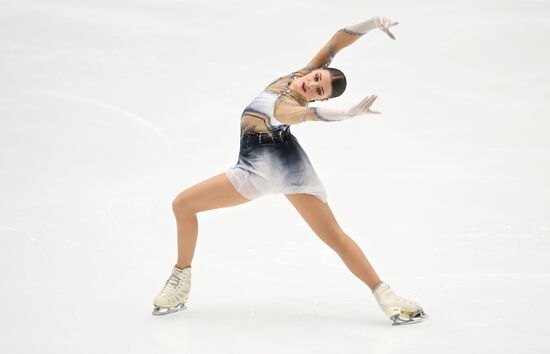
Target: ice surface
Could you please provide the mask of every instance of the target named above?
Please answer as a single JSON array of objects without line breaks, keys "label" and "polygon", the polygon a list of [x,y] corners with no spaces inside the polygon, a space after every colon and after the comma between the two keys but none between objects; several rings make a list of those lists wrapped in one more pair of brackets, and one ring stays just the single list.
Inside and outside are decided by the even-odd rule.
[{"label": "ice surface", "polygon": [[[546,302],[550,295],[550,123],[547,116],[550,81],[550,2],[546,1],[280,1],[268,3],[248,0],[232,1],[0,1],[0,265],[1,286],[0,347],[1,353],[402,353],[549,353],[545,319],[550,315]],[[335,123],[309,123],[291,127],[311,159],[328,192],[328,201],[342,228],[360,245],[378,273],[399,294],[421,302],[431,319],[418,325],[394,327],[378,308],[368,288],[350,273],[334,252],[318,239],[283,196],[266,196],[251,203],[199,214],[199,239],[193,263],[193,284],[188,310],[169,316],[152,317],[152,300],[166,280],[176,259],[176,229],[170,203],[179,192],[236,164],[240,115],[244,107],[273,79],[303,66],[337,29],[382,14],[399,21],[393,42],[382,31],[372,32],[338,54],[331,65],[346,72],[349,86],[345,96],[321,104],[343,109],[374,93],[380,96],[372,108],[383,114]]]}]

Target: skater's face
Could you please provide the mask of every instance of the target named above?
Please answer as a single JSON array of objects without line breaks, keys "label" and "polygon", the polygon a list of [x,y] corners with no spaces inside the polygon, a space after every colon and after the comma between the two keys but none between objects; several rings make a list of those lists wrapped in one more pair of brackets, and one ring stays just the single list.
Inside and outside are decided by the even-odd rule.
[{"label": "skater's face", "polygon": [[297,91],[311,101],[318,101],[330,98],[332,91],[332,79],[329,71],[324,69],[316,69],[296,80],[294,86]]}]

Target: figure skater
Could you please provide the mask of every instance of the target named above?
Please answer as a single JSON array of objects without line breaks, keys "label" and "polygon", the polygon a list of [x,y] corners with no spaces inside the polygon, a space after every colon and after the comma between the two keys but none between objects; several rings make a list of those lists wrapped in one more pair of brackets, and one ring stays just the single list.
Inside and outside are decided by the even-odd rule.
[{"label": "figure skater", "polygon": [[327,194],[306,153],[290,130],[290,125],[303,123],[307,121],[334,122],[365,114],[381,114],[369,108],[376,101],[377,95],[370,95],[348,110],[338,110],[321,107],[308,107],[309,102],[322,101],[342,95],[346,87],[346,78],[340,70],[328,67],[336,53],[373,29],[380,29],[393,39],[390,27],[399,24],[384,16],[374,16],[363,22],[338,30],[305,67],[288,75],[280,77],[268,85],[243,111],[240,126],[240,147],[237,164],[226,171],[190,187],[179,194],[174,200],[172,206],[177,224],[178,258],[170,276],[161,291],[154,299],[154,315],[168,314],[185,309],[191,285],[191,266],[198,234],[197,212],[238,205],[268,194],[284,194],[319,238],[337,253],[351,272],[369,287],[383,312],[392,320],[394,325],[416,323],[428,318],[418,303],[399,296],[388,285],[380,279],[360,248],[339,226],[327,202]]}]

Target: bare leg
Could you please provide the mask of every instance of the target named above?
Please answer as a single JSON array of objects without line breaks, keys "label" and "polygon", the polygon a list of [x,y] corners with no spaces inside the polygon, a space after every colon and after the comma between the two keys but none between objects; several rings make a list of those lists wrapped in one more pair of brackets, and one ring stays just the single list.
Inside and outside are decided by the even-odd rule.
[{"label": "bare leg", "polygon": [[192,186],[186,189],[177,196],[172,203],[172,207],[177,223],[178,255],[176,266],[179,268],[184,268],[191,265],[197,240],[198,228],[197,213],[208,210],[219,208],[228,207],[248,202],[249,200],[241,195],[233,186],[224,172]]},{"label": "bare leg", "polygon": [[319,238],[334,250],[341,258],[350,271],[368,286],[371,290],[380,283],[380,279],[360,248],[339,226],[329,206],[313,195],[301,193],[303,194],[287,194],[285,195]]}]

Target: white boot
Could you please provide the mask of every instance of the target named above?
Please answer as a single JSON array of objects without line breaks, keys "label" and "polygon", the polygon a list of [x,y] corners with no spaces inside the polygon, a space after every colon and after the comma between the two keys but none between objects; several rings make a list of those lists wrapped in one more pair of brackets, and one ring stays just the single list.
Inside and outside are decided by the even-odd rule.
[{"label": "white boot", "polygon": [[377,301],[379,306],[386,315],[393,321],[393,325],[398,325],[416,323],[420,322],[428,318],[428,315],[424,313],[422,306],[415,302],[396,295],[387,283],[380,282],[372,291]]},{"label": "white boot", "polygon": [[153,302],[154,306],[153,315],[163,315],[173,313],[188,308],[184,305],[187,301],[191,285],[191,266],[181,269],[174,266],[172,270],[172,273],[159,294],[155,298]]}]

